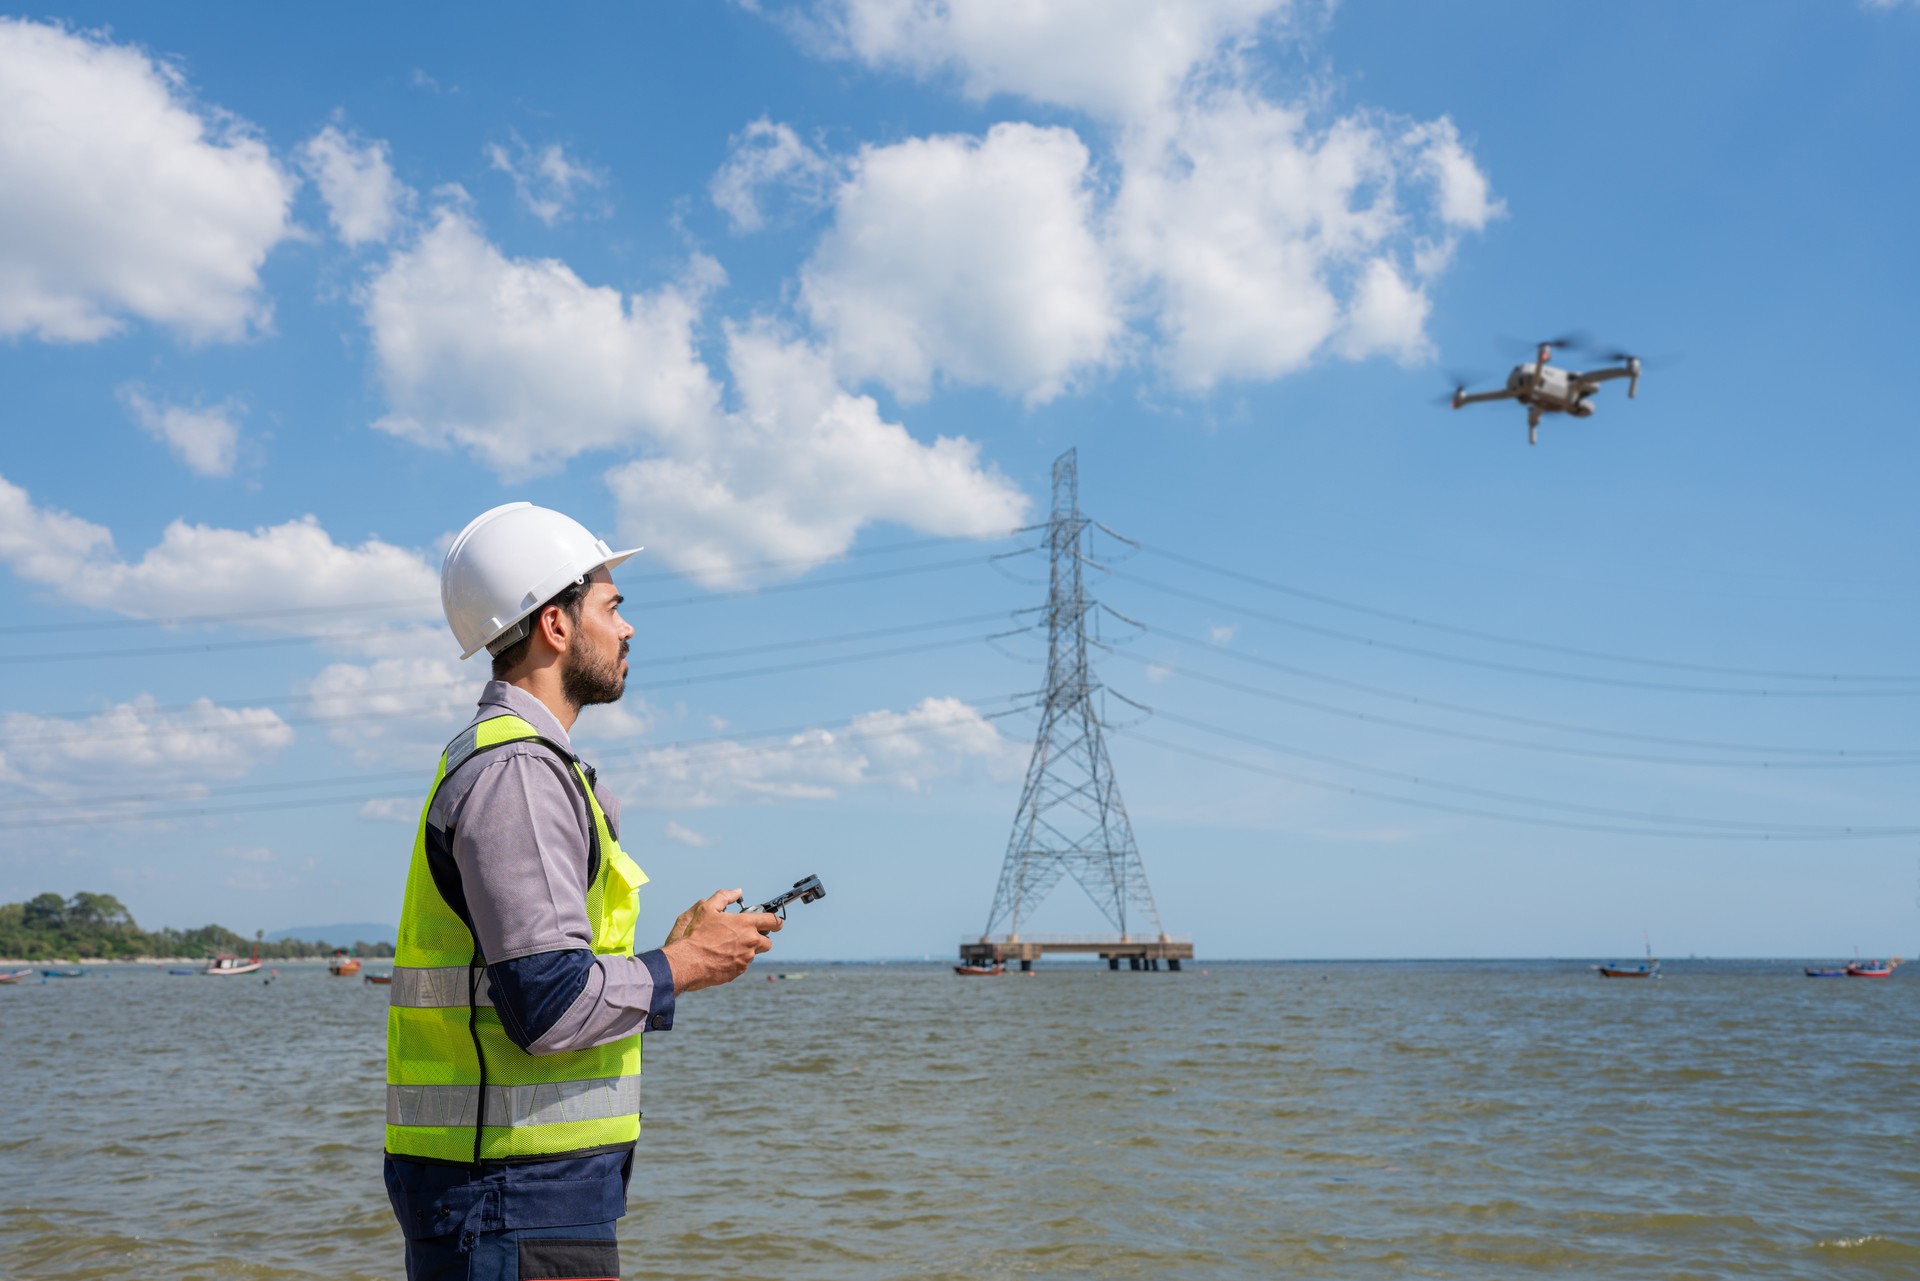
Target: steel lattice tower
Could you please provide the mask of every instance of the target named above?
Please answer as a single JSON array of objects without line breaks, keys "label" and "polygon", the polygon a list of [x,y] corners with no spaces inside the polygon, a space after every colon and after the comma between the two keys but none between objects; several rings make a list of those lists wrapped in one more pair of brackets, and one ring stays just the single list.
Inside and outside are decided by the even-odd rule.
[{"label": "steel lattice tower", "polygon": [[1049,641],[1048,676],[1039,730],[983,942],[1004,924],[1010,941],[1017,941],[1021,925],[1065,874],[1073,876],[1125,940],[1147,927],[1149,939],[1166,939],[1106,749],[1094,696],[1099,690],[1088,662],[1087,616],[1095,603],[1087,597],[1083,580],[1092,523],[1078,510],[1077,452],[1069,449],[1053,465],[1053,506],[1046,530],[1051,566],[1047,608]]}]

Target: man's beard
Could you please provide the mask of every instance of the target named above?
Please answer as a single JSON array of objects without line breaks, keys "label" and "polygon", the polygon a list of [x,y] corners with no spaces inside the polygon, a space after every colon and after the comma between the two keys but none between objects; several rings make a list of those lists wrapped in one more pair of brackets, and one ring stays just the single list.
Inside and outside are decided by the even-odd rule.
[{"label": "man's beard", "polygon": [[627,642],[622,642],[612,658],[602,653],[585,654],[575,650],[568,653],[562,672],[563,694],[569,703],[577,708],[593,705],[613,703],[623,696],[625,680],[620,665],[627,652]]}]

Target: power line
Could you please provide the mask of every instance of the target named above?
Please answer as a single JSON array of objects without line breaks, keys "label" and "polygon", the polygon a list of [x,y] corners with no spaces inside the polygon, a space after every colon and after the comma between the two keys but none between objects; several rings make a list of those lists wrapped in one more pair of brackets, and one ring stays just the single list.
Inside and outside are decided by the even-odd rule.
[{"label": "power line", "polygon": [[1233,768],[1322,790],[1383,801],[1408,807],[1530,826],[1608,834],[1687,840],[1757,840],[1771,843],[1777,841],[1877,839],[1882,836],[1901,834],[1894,831],[1822,836],[1798,834],[1749,833],[1634,827],[1500,812],[1378,791],[1365,787],[1335,783],[1234,758],[1150,736],[1133,729],[1115,727],[1118,733],[1162,749]]},{"label": "power line", "polygon": [[[154,822],[237,813],[410,798],[423,799],[422,789],[403,790],[198,807],[177,810],[125,812],[32,818],[7,823],[11,829],[81,826],[128,822]],[[813,752],[846,743],[925,733],[970,720],[962,716],[950,716],[881,730],[839,732],[836,737],[774,747],[748,748],[704,754],[697,759],[702,763],[766,754],[773,751]],[[780,737],[822,727],[802,725],[783,729],[710,737],[592,754],[602,762],[615,757],[648,755],[678,750],[694,745]],[[222,785],[199,789],[200,793],[243,793],[344,785],[392,777],[391,773],[320,780],[298,780],[285,783]],[[43,800],[0,809],[0,813],[70,804],[113,805],[139,801],[136,797],[89,797],[76,800]],[[1019,707],[979,715],[982,720],[995,720],[1024,709]],[[886,771],[866,778],[886,777],[902,771]],[[179,799],[182,790],[177,789],[165,798]],[[642,806],[623,806],[623,810],[647,810]],[[1007,701],[1004,696],[979,702]]]},{"label": "power line", "polygon": [[1587,758],[1685,766],[1772,769],[1884,768],[1920,764],[1920,753],[1886,758],[1819,759],[1799,761],[1757,760],[1720,760],[1608,751],[1544,743],[1452,729],[1322,703],[1193,670],[1161,663],[1141,655],[1115,651],[1117,656],[1229,690],[1335,716],[1462,741]]},{"label": "power line", "polygon": [[1510,714],[1434,698],[1335,676],[1147,626],[1148,634],[1237,662],[1410,705],[1436,709],[1486,720],[1614,740],[1725,751],[1838,758],[1897,758],[1904,761],[1920,753],[1915,749],[1874,749],[1818,748],[1740,743],[1603,729],[1547,719]]},{"label": "power line", "polygon": [[[425,614],[439,610],[439,602],[428,597],[353,604],[301,606],[213,613],[0,626],[0,636],[233,622],[318,615],[352,615],[410,608]],[[852,549],[830,556],[776,559],[731,564],[718,567],[722,573],[740,573],[767,569],[802,568],[833,563],[846,559],[916,550],[962,541],[1000,541],[1021,531],[1004,530],[975,535],[942,536]],[[690,577],[679,571],[664,570],[645,574],[622,574],[629,585]]]},{"label": "power line", "polygon": [[1884,683],[1920,683],[1920,675],[1871,675],[1818,673],[1693,663],[1643,657],[1539,641],[1448,624],[1354,602],[1267,579],[1151,545],[1137,544],[1149,554],[1285,595],[1431,631],[1540,651],[1618,663],[1709,674],[1816,681]]},{"label": "power line", "polygon": [[[822,637],[816,637],[751,646],[635,660],[629,664],[632,670],[801,648],[882,638],[990,621],[1007,616],[1002,610],[987,613]],[[244,711],[328,701],[342,697],[336,694],[311,694],[303,696],[265,695],[255,698],[239,698],[220,703],[200,700],[191,703],[135,709],[146,714],[169,714],[200,711]],[[402,686],[364,688],[350,691],[351,697],[360,698],[454,688],[470,684],[474,678],[459,678],[453,681],[417,682]],[[115,708],[56,713],[15,713],[43,720],[77,719],[105,714]],[[30,736],[8,735],[0,724],[0,742],[13,743],[49,741],[65,741],[66,735],[54,734]],[[133,732],[158,733],[199,727],[137,727]],[[99,734],[118,736],[127,731],[116,730],[83,732],[81,738]],[[218,725],[206,728],[219,730],[230,726]]]},{"label": "power line", "polygon": [[[715,672],[643,683],[642,690],[658,690],[830,667],[962,647],[1033,630],[1031,627],[816,659]],[[64,743],[123,739],[139,734],[147,736],[180,733],[212,733],[269,729],[273,726],[252,726],[217,723],[199,726],[155,726],[132,729],[108,728],[32,736],[0,737],[8,744],[46,742]],[[433,714],[432,706],[383,712],[363,711],[333,715],[277,717],[279,725],[303,725],[400,719]],[[339,696],[315,696],[293,701],[314,702],[333,697],[356,699],[374,696],[375,691],[353,690]],[[455,687],[443,681],[408,687],[397,687],[386,692],[414,692]],[[927,629],[924,624],[906,628],[879,630],[879,634],[894,634]],[[698,660],[700,656],[685,655],[659,661],[664,665]],[[750,653],[790,647],[783,645],[770,647],[747,647],[734,653]],[[219,710],[251,710],[214,705]],[[956,626],[956,620],[948,620],[940,626]],[[646,661],[629,668],[656,665]],[[1001,617],[997,612],[983,617]]]},{"label": "power line", "polygon": [[1291,746],[1155,708],[1152,713],[1161,719],[1277,753],[1408,784],[1508,804],[1528,805],[1562,812],[1636,822],[1647,822],[1748,834],[1764,832],[1813,838],[1879,837],[1920,835],[1920,827],[1833,827],[1799,824],[1772,824],[1733,820],[1684,817],[1549,800],[1422,777]]},{"label": "power line", "polygon": [[1572,672],[1470,657],[1382,640],[1284,617],[1147,579],[1125,571],[1109,570],[1114,576],[1163,593],[1307,633],[1387,651],[1483,669],[1588,684],[1676,693],[1801,699],[1826,698],[1920,696],[1920,687],[1909,689],[1782,690],[1765,688],[1709,686],[1645,681]]},{"label": "power line", "polygon": [[[152,646],[102,650],[67,650],[15,655],[0,655],[0,665],[81,661],[99,659],[159,657],[193,653],[272,648],[305,645],[318,641],[341,640],[363,635],[365,629],[320,632],[288,637],[263,637],[229,641],[215,641],[165,646]],[[985,557],[973,556],[946,561],[751,589],[721,591],[655,601],[636,601],[637,608],[645,611],[701,605],[748,596],[760,596],[821,589],[844,585],[941,571],[985,562]]]}]

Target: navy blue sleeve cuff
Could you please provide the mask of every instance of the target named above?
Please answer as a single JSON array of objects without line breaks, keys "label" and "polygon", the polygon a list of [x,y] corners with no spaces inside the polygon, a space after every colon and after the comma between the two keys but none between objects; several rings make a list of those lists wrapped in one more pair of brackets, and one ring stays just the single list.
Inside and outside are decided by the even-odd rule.
[{"label": "navy blue sleeve cuff", "polygon": [[543,1036],[578,999],[593,965],[593,954],[585,948],[536,954],[490,965],[488,969],[491,994],[505,1034],[524,1051]]},{"label": "navy blue sleeve cuff", "polygon": [[674,982],[670,965],[660,948],[639,955],[637,959],[645,965],[654,981],[646,1026],[647,1031],[663,1031],[672,1029],[676,996]]}]

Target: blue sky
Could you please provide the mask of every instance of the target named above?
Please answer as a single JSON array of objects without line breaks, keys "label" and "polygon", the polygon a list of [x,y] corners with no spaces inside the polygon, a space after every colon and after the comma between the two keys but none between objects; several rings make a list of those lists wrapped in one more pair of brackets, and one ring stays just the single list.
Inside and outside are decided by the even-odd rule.
[{"label": "blue sky", "polygon": [[[582,7],[478,21],[465,9],[65,6],[0,22],[0,590],[0,901],[85,888],[116,892],[143,923],[258,928],[394,917],[418,798],[483,674],[458,662],[433,600],[439,550],[473,513],[524,497],[649,548],[620,575],[638,631],[629,699],[583,717],[579,739],[622,797],[655,923],[717,885],[766,891],[813,871],[830,887],[782,942],[798,956],[942,955],[985,921],[1029,749],[1045,637],[980,638],[1030,622],[1046,569],[1009,530],[1044,515],[1052,458],[1077,447],[1085,509],[1131,539],[1093,590],[1148,631],[1108,623],[1102,677],[1155,716],[1112,701],[1110,748],[1166,926],[1216,956],[1604,955],[1638,952],[1829,956],[1914,950],[1920,894],[1920,646],[1910,360],[1920,10],[1910,5],[1750,6],[1741,17],[1670,6],[1293,4],[1278,0],[766,3]],[[1437,408],[1456,369],[1493,382],[1538,338],[1573,328],[1648,357],[1638,399],[1610,385],[1590,421],[1549,420],[1532,449],[1517,407]],[[1056,891],[1035,928],[1100,929],[1071,886]]]}]

